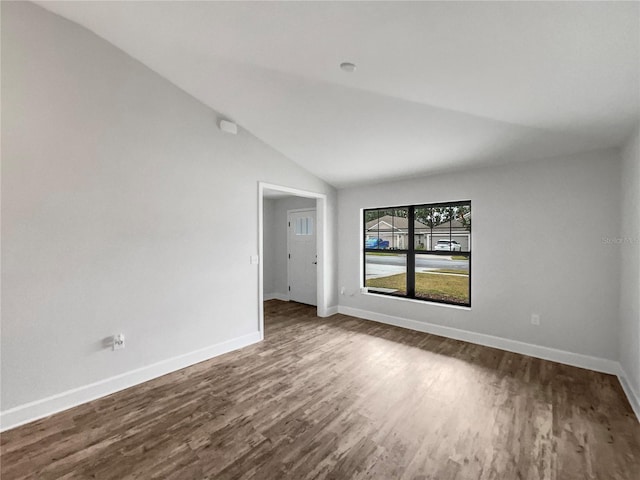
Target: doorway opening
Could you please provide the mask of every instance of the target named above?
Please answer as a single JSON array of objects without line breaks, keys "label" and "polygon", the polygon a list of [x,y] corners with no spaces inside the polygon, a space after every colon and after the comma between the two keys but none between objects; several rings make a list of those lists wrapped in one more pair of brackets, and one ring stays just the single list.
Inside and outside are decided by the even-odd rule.
[{"label": "doorway opening", "polygon": [[304,303],[317,306],[317,316],[327,316],[328,304],[326,282],[326,194],[259,182],[259,223],[258,227],[259,233],[259,328],[262,339],[264,336],[264,300],[276,299]]}]

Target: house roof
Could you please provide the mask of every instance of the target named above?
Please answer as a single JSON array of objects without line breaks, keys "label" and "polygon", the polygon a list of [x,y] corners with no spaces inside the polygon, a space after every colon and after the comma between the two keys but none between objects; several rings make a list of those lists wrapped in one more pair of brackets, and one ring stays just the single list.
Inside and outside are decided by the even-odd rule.
[{"label": "house roof", "polygon": [[[384,216],[367,222],[367,230],[373,229],[376,225],[380,224],[380,230],[391,231],[391,230],[396,231],[396,230],[407,231],[408,229],[408,219],[404,217],[393,216],[389,215]],[[423,228],[426,226],[420,222],[415,221],[414,224],[414,228]]]},{"label": "house roof", "polygon": [[[454,220],[451,221],[451,225],[449,227],[449,222],[444,223],[436,226],[432,229],[435,231],[448,231],[450,227],[452,231],[466,230],[466,229],[460,221],[454,219]],[[429,225],[425,225],[423,228],[429,229]]]}]

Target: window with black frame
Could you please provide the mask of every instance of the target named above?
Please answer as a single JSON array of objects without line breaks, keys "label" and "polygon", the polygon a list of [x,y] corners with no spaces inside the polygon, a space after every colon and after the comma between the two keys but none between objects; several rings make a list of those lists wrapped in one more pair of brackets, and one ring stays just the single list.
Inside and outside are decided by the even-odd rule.
[{"label": "window with black frame", "polygon": [[471,201],[458,201],[454,202],[368,209],[364,210],[363,228],[364,244],[364,284],[368,292],[434,302],[466,306],[471,306]]}]

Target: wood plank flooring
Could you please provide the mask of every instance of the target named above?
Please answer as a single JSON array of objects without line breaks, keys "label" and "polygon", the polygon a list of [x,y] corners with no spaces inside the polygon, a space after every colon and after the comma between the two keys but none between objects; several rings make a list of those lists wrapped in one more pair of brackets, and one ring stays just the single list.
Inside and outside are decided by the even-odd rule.
[{"label": "wood plank flooring", "polygon": [[477,479],[640,480],[640,427],[615,377],[453,340],[337,315],[327,319],[315,318],[315,308],[274,300],[266,303],[266,341],[211,360],[7,432],[1,435],[1,480],[22,479],[360,479],[471,480]]}]

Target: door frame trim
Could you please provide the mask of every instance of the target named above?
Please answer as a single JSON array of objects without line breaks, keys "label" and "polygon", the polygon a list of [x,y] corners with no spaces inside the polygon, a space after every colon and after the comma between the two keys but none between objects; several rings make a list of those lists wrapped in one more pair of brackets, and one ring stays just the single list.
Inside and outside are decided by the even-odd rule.
[{"label": "door frame trim", "polygon": [[272,190],[290,194],[290,195],[316,199],[316,221],[317,227],[316,234],[318,258],[317,283],[317,314],[320,318],[332,315],[329,305],[329,279],[326,273],[331,271],[328,261],[327,250],[328,246],[327,223],[327,194],[305,190],[258,181],[258,256],[259,260],[258,271],[258,305],[260,338],[264,340],[264,294],[263,289],[264,277],[263,266],[264,216],[264,190]]},{"label": "door frame trim", "polygon": [[[318,227],[317,208],[317,204],[316,207],[312,207],[302,208],[287,210],[287,222],[289,223],[291,213],[310,212],[314,212],[316,217],[313,234],[316,238],[316,257],[318,257]],[[290,260],[290,256],[287,260],[287,284],[289,288],[291,285],[291,277]],[[287,253],[290,254],[290,230],[291,226],[288,224],[287,237]],[[291,294],[289,290],[287,294],[289,298],[291,298]],[[316,286],[316,293],[317,291],[317,284]],[[316,297],[316,304],[318,300]],[[318,279],[316,277],[316,282]]]}]

